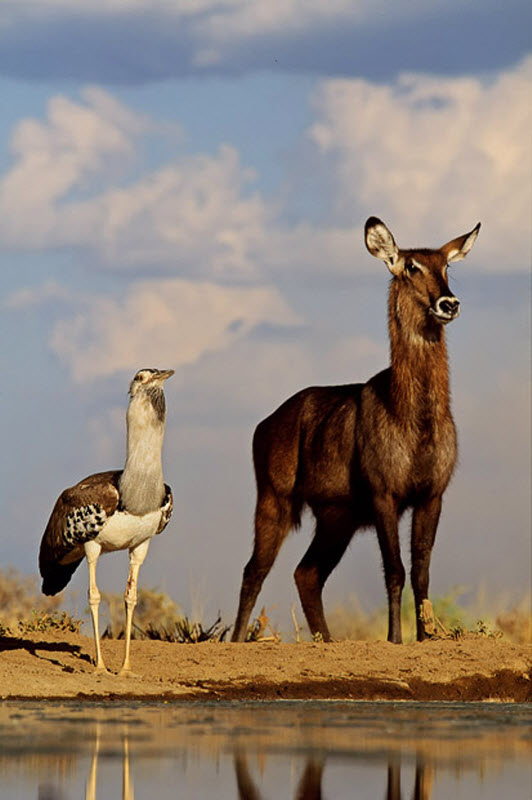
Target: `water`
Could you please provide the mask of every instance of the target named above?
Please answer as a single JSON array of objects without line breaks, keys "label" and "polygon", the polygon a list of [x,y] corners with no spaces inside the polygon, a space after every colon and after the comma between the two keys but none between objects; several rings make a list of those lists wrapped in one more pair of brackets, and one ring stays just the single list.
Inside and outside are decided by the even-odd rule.
[{"label": "water", "polygon": [[121,800],[230,799],[249,800],[307,800],[351,798],[387,800],[501,800],[529,800],[532,796],[531,752],[532,748],[532,713],[529,705],[487,704],[320,702],[181,704],[124,703],[111,701],[99,704],[35,702],[0,704],[0,800]]}]

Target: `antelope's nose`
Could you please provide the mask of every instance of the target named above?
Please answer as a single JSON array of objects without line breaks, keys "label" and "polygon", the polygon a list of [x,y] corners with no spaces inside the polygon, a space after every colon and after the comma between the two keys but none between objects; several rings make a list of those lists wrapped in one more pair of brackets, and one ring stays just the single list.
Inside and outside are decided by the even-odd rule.
[{"label": "antelope's nose", "polygon": [[436,306],[437,310],[441,315],[450,319],[456,318],[460,312],[460,301],[455,296],[446,296],[438,299]]}]

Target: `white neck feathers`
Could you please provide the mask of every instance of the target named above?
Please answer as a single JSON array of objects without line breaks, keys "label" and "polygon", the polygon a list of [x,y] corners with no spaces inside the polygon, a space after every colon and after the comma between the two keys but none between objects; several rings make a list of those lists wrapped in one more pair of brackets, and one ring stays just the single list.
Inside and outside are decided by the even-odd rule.
[{"label": "white neck feathers", "polygon": [[162,467],[162,451],[165,423],[164,415],[157,414],[151,398],[144,392],[138,392],[131,398],[127,412],[127,453],[125,466],[120,479],[119,487],[122,507],[132,514],[143,514],[159,509],[163,501],[165,492]]}]

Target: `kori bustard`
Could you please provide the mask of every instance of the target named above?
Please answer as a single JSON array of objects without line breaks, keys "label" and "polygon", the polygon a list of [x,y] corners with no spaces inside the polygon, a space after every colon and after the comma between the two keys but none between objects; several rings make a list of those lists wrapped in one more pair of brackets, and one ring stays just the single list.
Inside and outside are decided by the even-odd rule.
[{"label": "kori bustard", "polygon": [[101,597],[96,582],[96,564],[101,553],[128,549],[130,566],[125,593],[126,624],[124,661],[119,674],[130,673],[130,644],[133,614],[137,597],[137,581],[140,568],[147,554],[152,537],[164,530],[171,516],[173,504],[171,489],[164,483],[161,459],[166,416],[166,407],[163,386],[174,370],[142,369],[134,376],[129,388],[130,399],[127,411],[127,454],[124,469],[93,474],[63,492],[56,502],[41,542],[39,560],[43,594],[55,595],[65,587],[83,558],[87,560],[89,575],[88,595],[94,634],[97,672],[105,671],[100,644],[98,611]]}]

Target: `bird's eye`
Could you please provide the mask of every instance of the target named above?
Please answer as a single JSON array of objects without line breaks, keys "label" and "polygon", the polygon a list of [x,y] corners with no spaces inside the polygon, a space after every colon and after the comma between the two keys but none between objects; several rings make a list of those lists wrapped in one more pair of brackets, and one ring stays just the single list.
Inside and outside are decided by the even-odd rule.
[{"label": "bird's eye", "polygon": [[405,265],[405,270],[411,275],[412,275],[420,271],[419,267],[418,267],[411,261],[407,261]]}]

